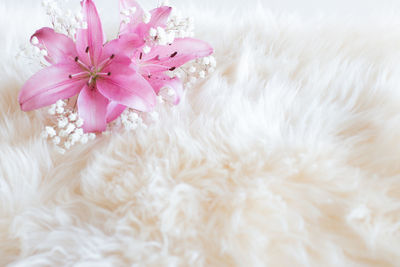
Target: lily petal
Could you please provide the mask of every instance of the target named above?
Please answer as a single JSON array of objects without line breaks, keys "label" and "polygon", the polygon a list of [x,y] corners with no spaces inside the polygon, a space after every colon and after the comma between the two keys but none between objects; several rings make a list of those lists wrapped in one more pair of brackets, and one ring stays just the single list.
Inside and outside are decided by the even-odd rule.
[{"label": "lily petal", "polygon": [[123,11],[131,8],[135,8],[136,10],[134,14],[130,17],[131,21],[129,24],[121,23],[120,30],[120,35],[126,34],[129,33],[134,33],[137,25],[142,22],[143,18],[144,11],[143,10],[137,2],[138,1],[132,0],[120,0],[120,11]]},{"label": "lily petal", "polygon": [[56,33],[53,29],[45,27],[35,32],[35,33],[31,38],[31,43],[34,38],[37,38],[38,43],[34,45],[41,49],[45,49],[48,55],[45,57],[48,62],[54,64],[59,63],[68,58],[73,59],[77,54],[73,40],[68,37],[64,34]]},{"label": "lily petal", "polygon": [[151,17],[150,23],[149,24],[154,28],[160,27],[165,28],[169,17],[171,13],[172,9],[171,7],[167,6],[161,6],[150,11]]},{"label": "lily petal", "polygon": [[157,8],[150,11],[151,17],[150,22],[146,24],[142,22],[137,24],[133,26],[131,25],[128,32],[133,32],[144,38],[146,38],[149,34],[150,29],[160,27],[165,28],[169,16],[171,12],[172,8],[167,6],[164,6]]},{"label": "lily petal", "polygon": [[83,129],[86,132],[103,132],[106,128],[106,123],[107,107],[110,101],[105,97],[94,87],[89,87],[86,83],[78,96],[78,108],[79,116],[84,120]]},{"label": "lily petal", "polygon": [[156,96],[150,84],[139,74],[129,66],[131,60],[120,59],[116,58],[111,64],[102,70],[110,75],[97,80],[97,88],[102,94],[111,100],[128,107],[142,111],[150,111],[156,105]]},{"label": "lily petal", "polygon": [[213,53],[213,48],[206,42],[197,39],[189,38],[177,38],[171,45],[163,46],[157,46],[152,49],[150,53],[143,58],[143,63],[140,69],[140,71],[143,75],[147,75],[151,73],[162,72],[172,68],[172,69],[177,68],[191,60],[208,56]]},{"label": "lily petal", "polygon": [[108,106],[107,110],[107,114],[106,119],[107,123],[109,123],[113,121],[119,117],[125,110],[127,107],[123,105],[121,105],[115,102],[111,101]]},{"label": "lily petal", "polygon": [[171,78],[168,75],[164,74],[160,74],[156,75],[153,75],[149,78],[146,79],[150,83],[154,90],[156,94],[162,94],[163,89],[167,90],[173,90],[173,94],[171,95],[168,94],[168,91],[166,93],[166,97],[170,98],[171,102],[175,105],[179,104],[181,98],[183,94],[183,87],[182,83],[177,77]]},{"label": "lily petal", "polygon": [[134,55],[136,49],[144,45],[145,42],[143,38],[142,38],[138,35],[134,33],[130,33],[132,34],[127,34],[123,35],[118,38],[111,41],[106,44],[103,49],[101,60],[102,61],[113,55],[117,50],[118,54],[122,54],[130,58]]},{"label": "lily petal", "polygon": [[77,51],[81,60],[87,64],[92,63],[90,64],[96,65],[100,57],[102,52],[103,42],[103,31],[100,19],[95,5],[92,0],[83,0],[82,3],[84,17],[87,22],[87,29],[79,29],[77,32],[76,41],[76,45]]},{"label": "lily petal", "polygon": [[170,15],[172,8],[167,6],[162,6],[158,8],[154,9],[150,11],[151,17],[150,22],[146,24],[143,21],[143,17],[144,13],[143,9],[139,6],[137,2],[133,0],[120,0],[120,5],[121,11],[132,7],[136,7],[136,11],[130,18],[131,22],[127,24],[121,23],[120,31],[120,35],[131,33],[135,33],[142,37],[148,36],[150,28],[154,28],[161,27],[165,29],[168,18]]},{"label": "lily petal", "polygon": [[132,32],[136,33],[140,36],[144,37],[144,38],[148,36],[151,28],[155,28],[160,27],[164,28],[166,27],[166,23],[171,12],[172,8],[167,6],[164,6],[157,8],[150,11],[151,17],[151,18],[150,22],[146,24],[142,22],[133,27],[130,28],[130,32]]},{"label": "lily petal", "polygon": [[25,83],[20,92],[18,98],[22,111],[28,111],[32,110],[53,104],[60,99],[66,99],[78,94],[83,85],[87,82],[85,79],[69,78],[69,74],[74,74],[80,72],[80,68],[76,64],[68,63],[63,63],[54,65],[41,70],[33,76]]}]

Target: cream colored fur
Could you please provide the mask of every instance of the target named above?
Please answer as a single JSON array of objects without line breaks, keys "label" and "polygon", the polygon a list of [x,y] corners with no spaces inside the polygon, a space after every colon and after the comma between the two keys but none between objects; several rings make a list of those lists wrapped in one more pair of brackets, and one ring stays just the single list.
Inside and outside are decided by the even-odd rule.
[{"label": "cream colored fur", "polygon": [[[162,113],[160,121],[147,130],[103,137],[88,145],[77,147],[61,156],[39,136],[44,124],[42,111],[26,113],[20,111],[17,101],[18,90],[34,70],[14,59],[18,46],[47,21],[36,1],[20,1],[0,2],[0,147],[0,266],[317,266],[400,266],[400,13],[389,12],[359,17],[306,17],[271,12],[260,4],[231,11],[229,6],[214,7],[210,2],[182,2],[181,9],[195,16],[198,37],[209,41],[215,48],[219,65],[215,74],[188,92],[180,106]],[[96,1],[103,17],[114,3],[108,1]],[[117,19],[107,16],[107,34],[115,33]]]}]

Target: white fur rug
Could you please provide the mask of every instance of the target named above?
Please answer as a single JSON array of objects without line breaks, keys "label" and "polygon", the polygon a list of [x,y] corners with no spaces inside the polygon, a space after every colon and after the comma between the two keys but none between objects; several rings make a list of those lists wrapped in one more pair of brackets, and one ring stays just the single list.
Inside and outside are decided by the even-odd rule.
[{"label": "white fur rug", "polygon": [[[219,66],[211,77],[188,91],[182,103],[173,110],[162,114],[159,122],[147,130],[101,138],[85,146],[76,147],[64,155],[58,154],[51,145],[39,138],[44,124],[41,111],[26,113],[19,111],[17,92],[33,70],[15,59],[20,44],[46,22],[37,1],[18,0],[0,2],[0,228],[0,266],[388,266],[400,265],[400,12],[389,12],[357,17],[310,16],[306,17],[271,12],[260,4],[231,11],[231,5],[214,7],[211,1],[204,3],[200,1],[182,2],[181,9],[195,16],[198,37],[209,41],[215,48]],[[104,17],[112,1],[97,1],[103,20],[108,22],[107,32],[111,34],[118,28],[111,16]]]}]

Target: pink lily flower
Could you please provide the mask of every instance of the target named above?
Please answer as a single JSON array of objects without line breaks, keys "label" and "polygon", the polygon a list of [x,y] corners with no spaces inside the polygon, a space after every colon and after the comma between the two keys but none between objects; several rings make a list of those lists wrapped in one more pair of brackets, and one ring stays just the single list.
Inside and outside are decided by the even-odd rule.
[{"label": "pink lily flower", "polygon": [[[211,55],[214,49],[206,42],[192,38],[176,38],[173,43],[166,45],[153,44],[149,53],[143,53],[143,46],[130,55],[138,72],[151,84],[156,94],[158,94],[162,88],[166,87],[174,90],[175,94],[175,99],[174,104],[178,104],[183,92],[182,82],[176,77],[172,78],[165,73],[168,71],[172,71],[181,66],[189,61]],[[136,0],[120,0],[120,7],[121,11],[133,8],[137,10],[129,17],[131,21],[127,24],[121,22],[120,33],[120,37],[128,36],[134,33],[144,40],[150,38],[150,29],[165,28],[172,9],[171,7],[163,6],[150,11],[151,18],[148,24],[143,22],[144,11],[137,2]]]},{"label": "pink lily flower", "polygon": [[83,128],[85,132],[101,132],[105,130],[107,123],[115,119],[128,107],[141,111],[150,111],[156,105],[156,95],[149,83],[137,69],[132,64],[132,60],[127,56],[128,52],[143,46],[144,41],[139,34],[133,32],[125,34],[119,38],[104,44],[103,30],[97,10],[92,0],[82,0],[82,4],[84,16],[88,25],[87,29],[79,29],[76,35],[76,43],[66,35],[60,34],[49,28],[43,28],[37,31],[32,37],[40,41],[36,45],[41,49],[47,49],[46,59],[51,65],[37,73],[26,82],[21,90],[18,98],[22,110],[29,111],[50,105],[61,99],[68,99],[78,94],[77,103],[79,116],[84,120]]}]

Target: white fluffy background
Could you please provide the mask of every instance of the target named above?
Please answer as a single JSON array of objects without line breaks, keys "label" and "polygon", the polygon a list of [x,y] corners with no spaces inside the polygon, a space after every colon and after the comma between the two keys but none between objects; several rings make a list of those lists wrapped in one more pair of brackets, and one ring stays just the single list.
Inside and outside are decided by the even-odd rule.
[{"label": "white fluffy background", "polygon": [[[14,59],[17,49],[34,31],[46,23],[37,1],[20,0],[0,2],[0,224],[0,266],[400,266],[400,11],[370,13],[360,16],[299,16],[271,11],[260,4],[236,9],[231,5],[215,7],[210,2],[186,2],[180,7],[195,17],[198,37],[209,41],[215,48],[219,65],[215,74],[188,92],[181,106],[162,114],[161,121],[148,130],[101,138],[92,144],[75,148],[65,155],[59,155],[39,137],[43,124],[41,112],[22,113],[17,102],[18,89],[34,71]],[[98,6],[105,21],[115,21],[108,14],[112,1],[98,1]],[[108,23],[107,33],[115,32],[117,24]]]}]

